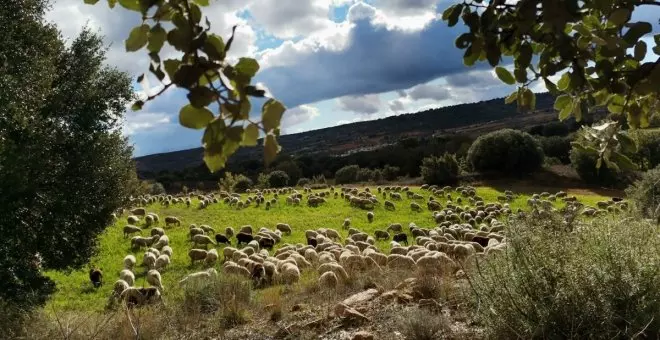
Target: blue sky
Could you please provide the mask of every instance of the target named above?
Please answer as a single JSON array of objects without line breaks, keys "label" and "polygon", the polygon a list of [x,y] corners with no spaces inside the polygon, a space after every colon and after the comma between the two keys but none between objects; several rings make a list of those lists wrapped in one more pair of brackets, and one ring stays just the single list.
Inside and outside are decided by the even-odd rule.
[{"label": "blue sky", "polygon": [[[239,26],[230,56],[233,60],[242,56],[255,57],[262,67],[255,79],[289,108],[283,119],[282,133],[294,133],[359,121],[377,119],[393,115],[420,111],[429,108],[477,101],[505,96],[515,89],[499,82],[491,70],[482,66],[467,68],[462,63],[462,52],[454,47],[454,39],[466,29],[460,25],[451,29],[439,19],[442,12],[455,0],[211,0],[212,5],[204,10],[215,32],[227,38],[234,24]],[[59,26],[64,37],[73,38],[85,24],[102,33],[109,46],[107,63],[136,76],[147,71],[149,61],[145,52],[124,53],[123,42],[131,28],[139,23],[138,15],[118,8],[111,11],[102,1],[95,6],[84,5],[82,0],[56,0],[47,17]],[[178,110],[187,102],[184,91],[171,91],[149,103],[139,112],[127,111],[122,131],[135,146],[135,156],[199,147],[202,131],[183,128],[178,125]],[[635,13],[635,19],[653,22],[655,35],[659,32],[660,7],[646,6],[651,7]],[[159,83],[152,78],[146,87],[136,84],[136,91],[147,92],[157,90]],[[650,50],[655,44],[650,36],[645,38]],[[540,84],[533,90],[544,91],[544,87]],[[658,57],[649,54],[646,59],[653,60]]]}]

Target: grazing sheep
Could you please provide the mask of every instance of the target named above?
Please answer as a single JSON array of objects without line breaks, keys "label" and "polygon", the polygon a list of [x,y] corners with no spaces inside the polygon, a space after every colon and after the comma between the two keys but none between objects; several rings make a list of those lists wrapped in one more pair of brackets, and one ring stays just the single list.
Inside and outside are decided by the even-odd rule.
[{"label": "grazing sheep", "polygon": [[232,238],[235,233],[233,228],[231,227],[227,227],[225,230],[225,234],[227,238]]},{"label": "grazing sheep", "polygon": [[318,280],[319,285],[321,289],[334,289],[338,284],[338,279],[334,272],[330,271],[327,271],[320,276]]},{"label": "grazing sheep", "polygon": [[220,234],[216,234],[215,237],[216,243],[219,244],[223,243],[229,245],[231,245],[231,240],[230,242],[229,238],[224,235]]},{"label": "grazing sheep", "polygon": [[370,211],[370,212],[367,213],[367,218],[369,223],[372,223],[374,218],[374,213]]},{"label": "grazing sheep", "polygon": [[113,286],[112,297],[119,297],[124,290],[129,288],[130,287],[128,283],[125,281],[120,279],[115,282]]},{"label": "grazing sheep", "polygon": [[253,231],[252,226],[248,225],[244,225],[246,226],[242,226],[239,232],[240,235],[240,233],[252,235],[253,233]]},{"label": "grazing sheep", "polygon": [[173,251],[172,248],[168,245],[169,246],[165,246],[161,249],[161,253],[165,255],[168,255],[171,259],[173,255]]},{"label": "grazing sheep", "polygon": [[250,228],[250,233],[244,233],[243,231],[239,232],[236,236],[237,242],[238,240],[237,246],[239,246],[243,243],[248,244],[250,244],[248,243],[254,240],[254,238],[251,234],[251,230]]},{"label": "grazing sheep", "polygon": [[[169,238],[167,235],[163,235],[159,237],[157,242],[153,245],[153,248],[160,250],[161,249],[165,246],[169,245]],[[156,236],[155,236],[153,237],[158,237]]]},{"label": "grazing sheep", "polygon": [[187,282],[193,280],[197,280],[204,279],[208,280],[212,278],[217,277],[218,274],[215,268],[209,268],[206,270],[202,271],[193,273],[186,275],[183,279],[179,281],[179,284],[182,285]]},{"label": "grazing sheep", "polygon": [[166,234],[162,228],[153,228],[152,230],[151,228],[150,235],[152,236],[156,236],[154,235],[162,236]]},{"label": "grazing sheep", "polygon": [[191,265],[195,265],[195,261],[205,260],[208,252],[206,250],[198,249],[193,249],[189,250],[188,255],[191,261]]},{"label": "grazing sheep", "polygon": [[135,208],[130,211],[131,215],[144,216],[146,215],[146,209],[144,208]]},{"label": "grazing sheep", "polygon": [[233,275],[237,275],[242,276],[246,278],[250,278],[251,277],[251,273],[250,272],[247,268],[240,266],[236,264],[226,264],[223,269],[226,274]]},{"label": "grazing sheep", "polygon": [[138,249],[142,247],[148,247],[152,245],[156,240],[152,237],[153,238],[147,238],[139,236],[134,236],[131,240],[131,247],[134,249]]},{"label": "grazing sheep", "polygon": [[139,217],[138,217],[134,215],[129,215],[127,218],[127,223],[130,225],[134,225],[139,223]]},{"label": "grazing sheep", "polygon": [[133,286],[135,280],[135,276],[133,272],[132,271],[127,269],[122,269],[124,270],[120,271],[119,278],[125,281],[130,285],[128,286]]},{"label": "grazing sheep", "polygon": [[288,235],[291,235],[292,231],[291,227],[287,224],[283,223],[277,223],[276,228],[278,230]]},{"label": "grazing sheep", "polygon": [[154,266],[157,259],[157,256],[154,254],[150,252],[145,252],[144,256],[143,257],[142,266],[146,266],[147,268],[151,268]]},{"label": "grazing sheep", "polygon": [[91,268],[89,272],[89,277],[90,281],[95,288],[96,288],[100,287],[103,283],[103,274],[101,269],[95,268]]},{"label": "grazing sheep", "polygon": [[390,224],[386,230],[387,231],[389,232],[390,231],[399,233],[402,232],[402,225],[399,223],[392,223],[394,224]]},{"label": "grazing sheep", "polygon": [[395,206],[393,202],[386,200],[384,202],[384,208],[387,210],[395,210]]},{"label": "grazing sheep", "polygon": [[129,305],[134,306],[146,305],[146,304],[160,301],[161,297],[160,291],[155,287],[144,287],[138,288],[134,287],[130,287],[124,290],[120,295],[120,299],[124,301]]},{"label": "grazing sheep", "polygon": [[147,273],[146,277],[146,281],[151,285],[158,288],[161,292],[163,291],[164,287],[163,287],[160,273],[156,270],[149,270]]},{"label": "grazing sheep", "polygon": [[138,226],[130,225],[131,224],[127,225],[123,228],[123,234],[124,238],[126,238],[132,234],[135,233],[139,233],[141,232],[141,228],[137,227]]},{"label": "grazing sheep", "polygon": [[374,233],[375,239],[377,240],[384,239],[382,240],[387,240],[390,238],[390,234],[388,232],[380,230],[375,230]]},{"label": "grazing sheep", "polygon": [[177,217],[171,216],[166,216],[165,219],[165,225],[168,226],[172,225],[173,224],[177,226],[180,226],[181,222]]},{"label": "grazing sheep", "polygon": [[326,236],[331,239],[334,240],[341,240],[341,238],[339,234],[336,230],[332,229],[327,229],[326,232]]},{"label": "grazing sheep", "polygon": [[171,261],[169,256],[165,254],[161,254],[156,260],[154,265],[154,269],[159,270],[165,269],[170,263]]},{"label": "grazing sheep", "polygon": [[387,260],[387,264],[388,268],[393,269],[404,269],[408,270],[415,267],[415,262],[413,258],[409,256],[396,254],[390,254]]},{"label": "grazing sheep", "polygon": [[281,283],[288,284],[294,284],[300,280],[300,272],[299,268],[295,265],[291,263],[285,263],[280,267],[279,279]]},{"label": "grazing sheep", "polygon": [[215,241],[208,236],[206,235],[197,234],[199,235],[194,235],[192,239],[193,245],[194,246],[200,245],[204,245],[205,248],[209,244],[216,245]]},{"label": "grazing sheep", "polygon": [[348,229],[350,227],[351,223],[350,219],[348,218],[347,218],[343,221],[342,228],[344,229]]},{"label": "grazing sheep", "polygon": [[366,242],[369,236],[368,234],[360,232],[360,233],[353,234],[349,236],[353,241],[359,241]]},{"label": "grazing sheep", "polygon": [[199,228],[203,230],[205,233],[210,234],[215,234],[215,229],[208,225],[200,225]]},{"label": "grazing sheep", "polygon": [[266,237],[259,239],[258,244],[260,248],[272,250],[275,244],[275,240],[269,237]]},{"label": "grazing sheep", "polygon": [[136,262],[136,259],[134,255],[128,254],[130,255],[126,255],[123,260],[125,270],[126,269],[131,269],[135,266]]},{"label": "grazing sheep", "polygon": [[393,241],[405,244],[407,247],[408,243],[408,238],[406,234],[404,233],[398,233],[393,236]]},{"label": "grazing sheep", "polygon": [[216,263],[219,257],[216,249],[212,249],[207,252],[207,253],[204,261],[207,266],[213,267]]},{"label": "grazing sheep", "polygon": [[410,207],[412,211],[421,212],[422,210],[421,206],[418,204],[414,202],[411,202],[410,205]]}]

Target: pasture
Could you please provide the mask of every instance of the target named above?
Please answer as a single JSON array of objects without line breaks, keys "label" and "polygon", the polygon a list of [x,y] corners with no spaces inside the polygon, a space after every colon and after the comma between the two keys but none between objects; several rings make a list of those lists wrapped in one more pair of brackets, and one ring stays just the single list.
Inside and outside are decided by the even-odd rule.
[{"label": "pasture", "polygon": [[[277,204],[266,210],[263,204],[257,208],[253,205],[239,210],[220,201],[203,209],[198,209],[199,200],[194,196],[190,208],[181,203],[167,207],[157,203],[146,206],[147,211],[160,215],[159,227],[164,227],[174,253],[171,264],[162,273],[164,290],[163,300],[181,292],[177,282],[187,274],[205,269],[201,262],[192,267],[187,253],[192,247],[189,235],[189,224],[206,224],[212,226],[217,233],[224,233],[225,227],[233,227],[236,232],[242,225],[251,225],[255,231],[262,227],[274,230],[277,223],[287,223],[294,229],[291,235],[284,235],[276,248],[286,243],[306,243],[304,230],[324,228],[332,228],[340,232],[342,239],[348,236],[347,230],[342,228],[342,224],[347,217],[351,220],[351,226],[371,235],[377,229],[385,230],[390,223],[401,223],[407,233],[408,223],[413,222],[420,227],[431,228],[436,226],[432,213],[425,206],[431,193],[418,187],[410,187],[411,191],[422,195],[424,199],[412,200],[403,193],[403,199],[395,202],[396,210],[384,210],[382,194],[377,195],[380,203],[372,210],[375,216],[373,223],[367,221],[367,210],[351,207],[347,201],[333,196],[318,207],[308,207],[304,198],[299,206],[286,205],[286,195],[280,195]],[[134,254],[140,264],[145,249],[135,250],[130,247],[130,237],[124,238],[122,229],[127,223],[125,213],[98,238],[98,253],[89,264],[103,270],[105,284],[96,290],[89,282],[87,268],[71,272],[50,272],[46,274],[57,283],[58,290],[46,307],[46,311],[98,311],[104,309],[112,290],[112,286],[123,266],[122,259],[128,254]],[[575,192],[557,187],[575,196],[587,206],[596,206],[596,202],[609,199],[602,196],[583,191]],[[490,187],[477,187],[477,195],[483,198],[485,202],[497,202],[497,197],[504,194]],[[521,194],[508,204],[514,212],[519,208],[528,211],[527,201],[530,196]],[[137,265],[135,269],[136,279],[135,286],[148,286],[144,277],[146,269]],[[165,227],[165,216],[177,216],[181,221],[181,226]],[[377,241],[375,246],[387,255],[390,247],[389,241]],[[422,212],[412,211],[409,204],[414,201],[422,206]],[[436,200],[445,205],[447,197],[437,197]],[[141,231],[141,236],[149,236],[149,228]],[[564,203],[558,200],[554,206],[559,209]],[[272,199],[274,194],[267,194],[266,199]],[[222,245],[217,247],[222,258]],[[232,238],[232,246],[236,247],[236,239]],[[218,263],[215,268],[223,275]],[[240,198],[244,199],[250,194],[242,194]],[[372,193],[377,193],[375,187],[371,187]],[[453,197],[459,197],[459,193],[453,192]]]}]

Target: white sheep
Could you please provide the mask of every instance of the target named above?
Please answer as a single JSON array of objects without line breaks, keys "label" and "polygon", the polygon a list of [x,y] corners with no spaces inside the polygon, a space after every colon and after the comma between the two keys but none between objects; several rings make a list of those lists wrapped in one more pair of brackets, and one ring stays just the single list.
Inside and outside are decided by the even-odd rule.
[{"label": "white sheep", "polygon": [[139,236],[135,236],[131,238],[131,247],[135,249],[137,249],[143,247],[148,247],[152,245],[157,239],[152,238],[154,237],[148,238]]},{"label": "white sheep", "polygon": [[320,275],[322,275],[327,272],[333,272],[336,276],[336,277],[341,279],[342,282],[346,282],[349,278],[348,274],[344,268],[344,267],[333,261],[334,262],[329,262],[321,264],[318,268],[317,270]]},{"label": "white sheep", "polygon": [[299,268],[295,265],[287,262],[283,264],[280,268],[279,277],[279,281],[285,284],[294,284],[300,280],[300,272]]},{"label": "white sheep", "polygon": [[346,218],[343,222],[342,227],[343,229],[347,229],[349,228],[351,224],[351,220],[348,218]]},{"label": "white sheep", "polygon": [[207,266],[213,267],[216,263],[218,259],[218,253],[216,249],[212,249],[207,252],[207,253],[204,261]]},{"label": "white sheep", "polygon": [[132,271],[127,269],[122,269],[124,270],[120,271],[119,277],[122,281],[123,280],[129,284],[129,286],[133,286],[135,280],[135,276],[133,272]]},{"label": "white sheep", "polygon": [[156,235],[161,236],[165,235],[165,231],[161,228],[157,228],[159,227],[151,229],[150,234],[151,236],[155,236]]},{"label": "white sheep", "polygon": [[233,228],[231,227],[226,227],[225,230],[225,235],[227,238],[231,238],[235,233]]},{"label": "white sheep", "polygon": [[409,269],[415,267],[415,262],[413,258],[409,256],[397,254],[390,254],[387,260],[387,264],[388,268],[393,269]]},{"label": "white sheep", "polygon": [[139,233],[141,232],[141,228],[137,227],[138,226],[130,225],[131,224],[124,226],[123,230],[123,234],[124,238],[126,238],[132,234],[135,233]]},{"label": "white sheep", "polygon": [[160,251],[157,249],[153,248],[149,248],[148,247],[147,252],[153,253],[156,257],[160,256]]},{"label": "white sheep", "polygon": [[156,270],[149,270],[147,273],[146,277],[146,281],[151,285],[158,288],[160,292],[162,292],[164,288],[162,284],[161,277],[160,273]]},{"label": "white sheep", "polygon": [[157,259],[157,256],[150,252],[145,252],[144,256],[143,257],[142,266],[146,266],[148,268],[153,268]]},{"label": "white sheep", "polygon": [[370,211],[371,212],[367,212],[367,218],[369,223],[372,223],[374,219],[374,213]]},{"label": "white sheep", "polygon": [[165,219],[165,225],[168,226],[173,224],[179,226],[180,226],[181,222],[177,217],[171,216],[166,216]]},{"label": "white sheep", "polygon": [[194,246],[196,246],[199,244],[204,245],[205,247],[209,244],[216,245],[216,242],[208,236],[206,235],[199,234],[193,236],[192,239]]},{"label": "white sheep", "polygon": [[157,242],[153,245],[153,248],[161,250],[159,249],[161,249],[165,246],[169,245],[169,239],[167,235],[163,235],[159,237]]},{"label": "white sheep", "polygon": [[330,271],[324,273],[319,277],[318,282],[321,289],[334,289],[338,284],[338,279],[334,272]]},{"label": "white sheep", "polygon": [[276,225],[276,229],[288,235],[291,235],[292,231],[292,230],[289,224],[283,223],[277,223]]},{"label": "white sheep", "polygon": [[144,208],[135,208],[130,211],[131,215],[144,216],[146,215],[146,209]]},{"label": "white sheep", "polygon": [[140,220],[139,217],[138,217],[134,215],[129,215],[127,218],[127,222],[129,225],[133,225],[138,224]]},{"label": "white sheep", "polygon": [[124,290],[129,288],[131,286],[124,280],[120,279],[115,282],[113,286],[112,297],[119,297]]},{"label": "white sheep", "polygon": [[336,241],[337,240],[341,240],[341,238],[338,232],[339,231],[337,231],[333,229],[327,229],[325,235],[329,238]]},{"label": "white sheep", "polygon": [[190,249],[188,253],[188,255],[191,261],[191,265],[194,265],[195,261],[205,260],[208,252],[206,250],[200,249]]},{"label": "white sheep", "polygon": [[243,226],[242,226],[239,232],[240,233],[244,233],[252,235],[253,234],[253,230],[251,225],[245,225]]},{"label": "white sheep", "polygon": [[165,269],[170,263],[171,261],[169,256],[165,254],[161,254],[156,260],[154,265],[154,269],[159,270]]},{"label": "white sheep", "polygon": [[136,263],[136,259],[134,255],[128,254],[130,255],[126,255],[123,260],[124,268],[127,269],[132,270]]},{"label": "white sheep", "polygon": [[172,258],[173,254],[173,249],[168,245],[166,246],[164,246],[161,250],[162,254],[167,255],[171,258]]},{"label": "white sheep", "polygon": [[208,225],[200,225],[199,228],[203,230],[205,233],[210,234],[215,234],[215,229]]},{"label": "white sheep", "polygon": [[209,279],[217,277],[218,274],[216,269],[214,268],[208,268],[207,270],[193,273],[187,275],[181,280],[179,282],[180,285],[192,280]]},{"label": "white sheep", "polygon": [[236,264],[234,264],[229,263],[225,265],[223,269],[226,274],[234,275],[238,275],[242,276],[248,279],[251,275],[250,271],[246,268]]}]

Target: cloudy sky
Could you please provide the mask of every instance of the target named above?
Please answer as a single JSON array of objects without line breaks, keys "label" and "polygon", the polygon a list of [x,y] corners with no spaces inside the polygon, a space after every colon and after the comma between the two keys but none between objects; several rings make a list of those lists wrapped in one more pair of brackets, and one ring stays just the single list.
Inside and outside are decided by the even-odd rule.
[{"label": "cloudy sky", "polygon": [[[442,12],[455,0],[211,0],[212,5],[204,10],[212,25],[212,30],[226,38],[234,25],[239,24],[230,57],[248,56],[256,58],[262,67],[255,80],[261,83],[289,108],[283,119],[283,133],[294,133],[423,110],[429,108],[478,101],[507,95],[514,89],[499,82],[492,71],[482,67],[467,68],[462,63],[462,51],[454,48],[454,39],[466,29],[460,25],[450,29],[440,18]],[[71,39],[86,25],[101,32],[109,45],[108,63],[135,76],[147,71],[149,61],[145,51],[125,53],[123,42],[131,28],[139,23],[139,14],[117,7],[111,11],[103,0],[94,6],[84,5],[82,0],[56,0],[47,18],[58,25],[64,37]],[[123,131],[135,145],[135,156],[199,147],[202,131],[183,128],[178,125],[178,110],[187,100],[183,91],[169,91],[137,112],[127,111]],[[644,19],[654,22],[654,33],[658,32],[657,19],[660,15],[660,8],[653,8],[643,13]],[[534,91],[545,91],[544,87],[536,86]],[[652,36],[646,42],[653,47]],[[158,84],[152,80],[150,85],[155,88]],[[137,83],[136,92],[142,89]]]}]

